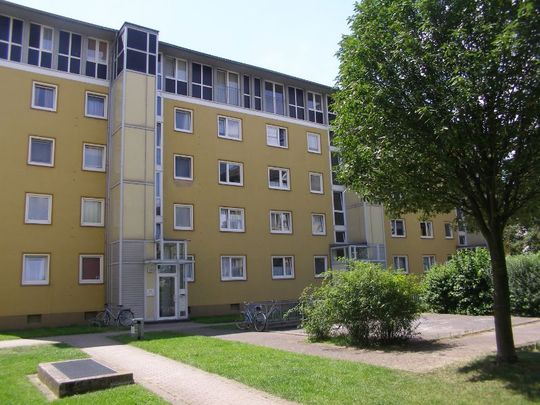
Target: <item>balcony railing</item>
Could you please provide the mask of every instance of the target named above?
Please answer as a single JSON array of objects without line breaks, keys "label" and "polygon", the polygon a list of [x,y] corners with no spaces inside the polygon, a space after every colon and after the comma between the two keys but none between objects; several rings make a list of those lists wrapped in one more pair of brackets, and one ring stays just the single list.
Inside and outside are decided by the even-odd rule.
[{"label": "balcony railing", "polygon": [[384,267],[386,264],[386,257],[385,246],[381,244],[371,245],[364,245],[352,244],[350,245],[336,246],[331,248],[331,268],[334,270],[342,270],[346,268],[345,260],[356,260],[368,262],[373,262],[382,264]]}]

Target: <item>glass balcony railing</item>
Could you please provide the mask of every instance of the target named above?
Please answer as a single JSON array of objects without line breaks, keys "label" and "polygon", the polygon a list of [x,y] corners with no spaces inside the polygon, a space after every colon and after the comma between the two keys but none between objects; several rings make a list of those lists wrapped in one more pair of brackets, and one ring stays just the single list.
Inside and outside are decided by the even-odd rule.
[{"label": "glass balcony railing", "polygon": [[386,264],[386,257],[385,246],[381,244],[369,245],[362,245],[352,244],[348,245],[336,246],[331,248],[331,268],[334,270],[344,270],[346,266],[345,260],[355,260],[380,263],[384,265]]}]

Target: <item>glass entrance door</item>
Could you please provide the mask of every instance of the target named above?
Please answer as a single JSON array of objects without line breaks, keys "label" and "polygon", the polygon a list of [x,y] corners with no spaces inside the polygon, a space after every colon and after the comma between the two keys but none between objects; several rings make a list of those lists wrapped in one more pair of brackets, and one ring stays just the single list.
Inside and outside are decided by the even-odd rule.
[{"label": "glass entrance door", "polygon": [[177,289],[177,274],[175,265],[160,265],[158,273],[158,287],[159,291],[158,296],[158,317],[161,319],[175,319],[177,316],[177,297],[176,293]]}]

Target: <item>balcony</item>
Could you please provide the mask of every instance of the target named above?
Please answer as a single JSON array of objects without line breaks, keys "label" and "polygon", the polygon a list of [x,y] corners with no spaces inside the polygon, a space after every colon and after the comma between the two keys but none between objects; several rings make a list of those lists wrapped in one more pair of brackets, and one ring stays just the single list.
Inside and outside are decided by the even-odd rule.
[{"label": "balcony", "polygon": [[330,248],[331,254],[331,269],[336,270],[342,270],[346,269],[345,260],[357,260],[367,262],[379,263],[385,267],[386,265],[386,257],[385,246],[381,244],[371,245],[364,244],[364,245],[353,244],[349,245],[335,246]]}]

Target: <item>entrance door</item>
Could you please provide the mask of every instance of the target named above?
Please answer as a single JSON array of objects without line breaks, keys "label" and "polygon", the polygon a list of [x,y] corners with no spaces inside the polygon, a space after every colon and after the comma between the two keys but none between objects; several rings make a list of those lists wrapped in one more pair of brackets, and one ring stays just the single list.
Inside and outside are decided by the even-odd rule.
[{"label": "entrance door", "polygon": [[177,319],[177,280],[176,265],[160,265],[158,272],[158,319]]}]

